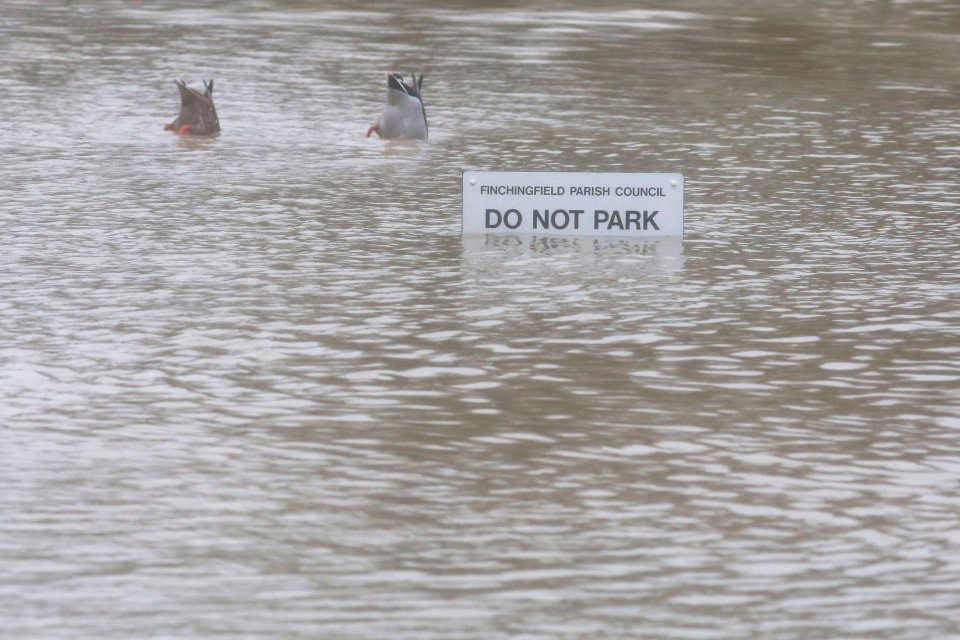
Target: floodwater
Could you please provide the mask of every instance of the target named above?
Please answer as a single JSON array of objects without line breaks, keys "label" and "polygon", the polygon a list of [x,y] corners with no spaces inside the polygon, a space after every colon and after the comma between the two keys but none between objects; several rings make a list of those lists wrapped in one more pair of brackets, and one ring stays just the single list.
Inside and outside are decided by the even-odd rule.
[{"label": "floodwater", "polygon": [[[951,1],[902,1],[594,3],[399,3],[223,2],[5,2],[0,11],[0,633],[5,638],[867,638],[960,638],[960,6]],[[683,172],[687,231],[682,241],[459,236],[460,178],[463,169]],[[431,140],[404,144],[363,137],[381,109],[389,71],[422,73]],[[223,134],[212,140],[180,139],[161,128],[177,114],[176,77],[193,86],[213,77]]]}]

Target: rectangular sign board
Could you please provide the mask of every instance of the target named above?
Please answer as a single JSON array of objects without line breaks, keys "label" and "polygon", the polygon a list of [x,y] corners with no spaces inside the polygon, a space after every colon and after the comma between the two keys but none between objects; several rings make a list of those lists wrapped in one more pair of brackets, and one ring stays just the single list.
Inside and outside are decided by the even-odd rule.
[{"label": "rectangular sign board", "polygon": [[614,236],[640,238],[665,237],[683,237],[683,175],[677,173],[515,172],[469,171],[463,171],[462,200],[462,234],[513,233],[576,236]]}]

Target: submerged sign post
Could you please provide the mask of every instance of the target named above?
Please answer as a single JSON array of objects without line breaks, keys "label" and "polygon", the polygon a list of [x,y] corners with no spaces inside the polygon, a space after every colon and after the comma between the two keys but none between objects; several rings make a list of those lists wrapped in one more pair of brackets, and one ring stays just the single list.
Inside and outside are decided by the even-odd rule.
[{"label": "submerged sign post", "polygon": [[462,231],[463,235],[493,233],[518,233],[581,236],[614,236],[640,238],[659,237],[683,237],[683,175],[676,173],[505,172],[470,171],[463,172],[462,211]]}]

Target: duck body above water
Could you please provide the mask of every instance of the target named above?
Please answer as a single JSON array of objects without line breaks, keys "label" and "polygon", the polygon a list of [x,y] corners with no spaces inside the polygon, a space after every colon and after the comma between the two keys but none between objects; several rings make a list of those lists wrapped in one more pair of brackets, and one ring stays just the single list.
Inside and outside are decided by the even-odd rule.
[{"label": "duck body above water", "polygon": [[179,116],[172,122],[166,125],[163,129],[173,131],[180,135],[194,135],[205,136],[220,133],[220,125],[212,97],[213,87],[213,80],[208,82],[204,80],[204,92],[190,88],[181,80],[175,81],[178,88],[181,100],[181,108]]},{"label": "duck body above water", "polygon": [[400,74],[395,73],[387,75],[387,94],[384,109],[377,122],[368,128],[367,137],[376,132],[381,139],[409,139],[426,140],[428,136],[428,128],[422,94],[423,74],[418,79],[415,74],[411,74],[411,84],[405,83]]}]

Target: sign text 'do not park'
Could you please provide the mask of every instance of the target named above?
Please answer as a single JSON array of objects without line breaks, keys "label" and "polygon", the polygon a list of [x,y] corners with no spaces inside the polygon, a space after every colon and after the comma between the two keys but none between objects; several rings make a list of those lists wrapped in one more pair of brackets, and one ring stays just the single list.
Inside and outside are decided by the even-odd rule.
[{"label": "sign text 'do not park'", "polygon": [[520,233],[579,236],[683,237],[683,174],[664,173],[660,174],[565,172],[491,172],[470,170],[463,173],[462,233],[466,235],[490,233]]}]

